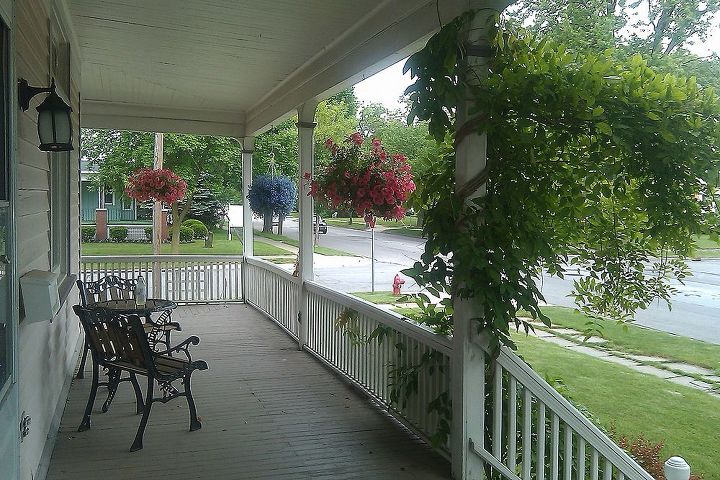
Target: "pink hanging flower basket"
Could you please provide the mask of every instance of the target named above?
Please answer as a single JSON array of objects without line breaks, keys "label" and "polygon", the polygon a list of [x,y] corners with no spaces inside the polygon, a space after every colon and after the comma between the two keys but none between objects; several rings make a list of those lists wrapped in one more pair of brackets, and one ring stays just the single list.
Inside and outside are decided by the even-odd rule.
[{"label": "pink hanging flower basket", "polygon": [[402,220],[407,212],[403,205],[415,188],[411,166],[403,154],[388,154],[383,147],[380,140],[373,138],[369,149],[362,148],[365,139],[358,131],[348,137],[342,145],[337,145],[329,138],[325,143],[325,147],[331,152],[332,160],[326,168],[313,178],[309,172],[304,173],[304,179],[310,183],[310,195],[319,203],[333,210],[350,210],[360,217],[369,218],[381,217],[387,220]]},{"label": "pink hanging flower basket", "polygon": [[155,170],[147,168],[142,168],[135,171],[128,179],[128,185],[125,189],[125,194],[130,197],[138,201],[146,201],[150,200],[163,202],[167,204],[171,204],[182,199],[186,193],[187,187],[187,183],[170,169],[161,169]]}]

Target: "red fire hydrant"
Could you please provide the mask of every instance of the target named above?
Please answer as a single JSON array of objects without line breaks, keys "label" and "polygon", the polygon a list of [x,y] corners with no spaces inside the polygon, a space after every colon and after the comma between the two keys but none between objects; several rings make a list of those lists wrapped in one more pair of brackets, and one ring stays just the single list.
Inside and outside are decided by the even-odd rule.
[{"label": "red fire hydrant", "polygon": [[405,281],[401,279],[401,278],[398,273],[394,278],[393,285],[393,295],[398,296],[401,294],[401,288]]}]

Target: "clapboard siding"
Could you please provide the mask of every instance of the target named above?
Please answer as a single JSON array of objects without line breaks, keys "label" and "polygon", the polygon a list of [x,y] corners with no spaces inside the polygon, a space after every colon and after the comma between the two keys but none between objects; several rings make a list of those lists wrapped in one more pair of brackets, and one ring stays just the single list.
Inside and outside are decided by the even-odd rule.
[{"label": "clapboard siding", "polygon": [[42,212],[47,212],[49,208],[48,197],[47,192],[38,191],[24,190],[19,193],[18,197],[19,201],[16,209],[19,216],[30,215]]},{"label": "clapboard siding", "polygon": [[23,241],[18,247],[18,261],[29,266],[34,264],[34,262],[40,262],[44,265],[43,269],[46,269],[49,264],[49,258],[45,257],[46,259],[38,258],[35,252],[39,250],[42,251],[47,249],[47,232],[42,232],[33,237],[29,237],[23,240]]},{"label": "clapboard siding", "polygon": [[19,166],[18,176],[20,190],[36,190],[49,191],[49,173],[47,170],[41,169],[31,165],[26,165],[21,163]]},{"label": "clapboard siding", "polygon": [[[63,389],[71,375],[77,360],[75,352],[80,336],[78,324],[69,306],[77,302],[77,294],[74,290],[52,322],[32,322],[28,319],[21,319],[19,334],[19,382],[20,408],[33,418],[30,433],[20,445],[20,479],[43,478],[44,472],[39,468],[43,454],[48,455],[48,439],[54,437],[52,422],[56,409],[64,404]],[[50,164],[62,158],[38,150],[37,115],[35,108],[43,99],[41,95],[32,100],[28,112],[18,112],[16,150],[18,196],[17,215],[18,257],[18,272],[20,276],[33,269],[48,270],[50,266]],[[49,21],[48,9],[56,0],[29,0],[16,3],[15,54],[16,75],[26,79],[31,85],[46,86],[51,78],[49,60]],[[71,272],[77,273],[79,265],[79,163],[78,156],[79,144],[70,155],[70,192],[71,212],[67,222],[71,229]],[[73,127],[78,133],[79,123],[79,106],[80,64],[75,51],[70,53],[76,56],[71,59],[71,90],[68,95],[73,111]]]}]

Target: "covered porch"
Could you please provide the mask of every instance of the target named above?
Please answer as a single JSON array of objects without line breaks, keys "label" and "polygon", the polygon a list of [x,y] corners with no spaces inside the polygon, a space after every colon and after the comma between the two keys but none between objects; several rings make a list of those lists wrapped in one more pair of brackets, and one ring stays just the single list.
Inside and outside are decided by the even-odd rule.
[{"label": "covered porch", "polygon": [[[69,306],[77,296],[65,292],[62,319],[54,323],[71,332],[46,339],[42,349],[34,347],[37,333],[26,326],[20,365],[31,355],[57,365],[50,353],[60,344],[68,352],[50,401],[57,409],[35,407],[44,422],[25,453],[24,471],[44,473],[46,454],[52,453],[47,476],[51,479],[123,479],[155,476],[193,478],[451,478],[455,478],[652,480],[634,461],[509,349],[495,356],[471,326],[472,311],[456,309],[455,337],[443,336],[395,314],[316,282],[313,273],[313,204],[301,175],[313,171],[315,112],[318,102],[416,51],[438,27],[466,10],[501,11],[506,1],[375,0],[360,13],[351,1],[263,2],[192,1],[180,8],[175,2],[56,0],[78,68],[77,123],[83,127],[236,137],[242,147],[243,198],[247,199],[256,136],[283,120],[297,114],[299,156],[299,276],[253,256],[253,228],[245,228],[243,256],[164,256],[79,258],[78,241],[74,241],[72,268],[83,280],[96,280],[107,274],[150,278],[150,296],[185,303],[176,314],[184,330],[176,339],[195,334],[202,339],[193,356],[207,361],[210,369],[193,376],[202,430],[190,433],[184,399],[153,408],[142,452],[127,452],[138,424],[128,388],[123,384],[109,413],[100,415],[97,401],[91,430],[77,432],[91,379],[72,380],[67,404],[64,395],[82,338]],[[468,175],[457,183],[464,186],[484,165],[484,138],[474,134],[458,166]],[[48,395],[42,369],[26,369],[33,388],[26,389],[18,406]],[[68,217],[80,220],[79,204],[74,196]],[[63,413],[59,430],[55,432],[53,412]],[[253,223],[246,199],[244,225]],[[36,265],[27,260],[20,271]]]},{"label": "covered porch", "polygon": [[199,335],[202,342],[193,350],[195,358],[207,360],[210,370],[194,377],[194,393],[204,428],[196,432],[187,432],[187,407],[182,398],[154,408],[145,436],[145,448],[133,455],[127,451],[139,421],[135,411],[132,390],[128,384],[122,384],[112,408],[105,415],[100,412],[101,401],[96,402],[92,428],[84,433],[76,432],[89,393],[91,374],[74,381],[63,417],[48,475],[49,480],[96,479],[99,471],[106,480],[136,478],[315,478],[369,478],[430,479],[449,478],[449,463],[391,416],[377,400],[363,393],[331,370],[297,348],[297,343],[265,316],[249,305],[227,304],[182,306],[173,315],[185,328],[178,336]]}]

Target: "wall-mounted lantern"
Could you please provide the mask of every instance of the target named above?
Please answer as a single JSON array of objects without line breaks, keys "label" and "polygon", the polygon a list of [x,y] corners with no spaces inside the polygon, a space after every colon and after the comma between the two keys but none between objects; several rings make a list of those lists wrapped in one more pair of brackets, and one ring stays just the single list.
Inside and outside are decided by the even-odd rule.
[{"label": "wall-mounted lantern", "polygon": [[38,148],[42,151],[59,152],[73,150],[72,139],[71,107],[60,98],[56,92],[54,77],[50,86],[46,88],[29,86],[25,79],[18,79],[18,99],[20,107],[24,111],[28,110],[30,100],[36,95],[42,93],[50,93],[37,108],[38,114],[37,126],[40,143]]}]

